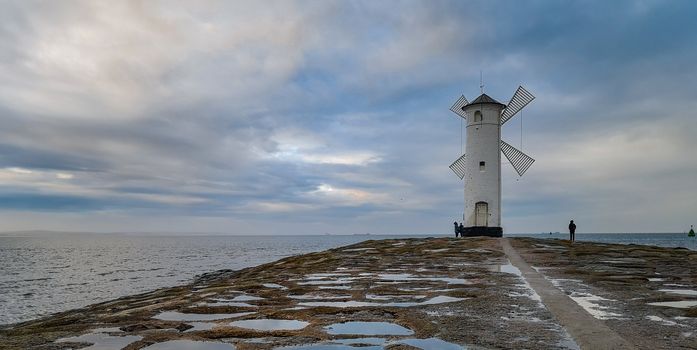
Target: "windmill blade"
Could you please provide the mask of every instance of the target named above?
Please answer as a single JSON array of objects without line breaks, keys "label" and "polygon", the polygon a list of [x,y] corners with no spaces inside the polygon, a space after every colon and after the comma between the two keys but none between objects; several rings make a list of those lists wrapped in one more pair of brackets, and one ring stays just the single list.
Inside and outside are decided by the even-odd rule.
[{"label": "windmill blade", "polygon": [[462,106],[463,107],[469,103],[467,99],[466,99],[464,95],[460,95],[462,96],[451,106],[450,110],[461,117],[465,119],[468,119],[466,113],[462,110]]},{"label": "windmill blade", "polygon": [[522,176],[534,162],[535,160],[512,146],[501,140],[501,149],[503,153],[509,161],[519,175]]},{"label": "windmill blade", "polygon": [[503,111],[501,115],[501,126],[510,119],[521,110],[535,98],[533,95],[521,86],[520,85],[511,99],[507,106]]},{"label": "windmill blade", "polygon": [[455,161],[449,166],[452,171],[462,180],[465,174],[465,154],[462,155],[462,156]]}]

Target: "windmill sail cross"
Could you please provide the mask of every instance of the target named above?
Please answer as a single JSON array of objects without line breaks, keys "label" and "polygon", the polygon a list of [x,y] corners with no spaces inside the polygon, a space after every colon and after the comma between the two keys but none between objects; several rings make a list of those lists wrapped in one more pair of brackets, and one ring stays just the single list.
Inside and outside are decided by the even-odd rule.
[{"label": "windmill sail cross", "polygon": [[529,168],[535,161],[535,160],[516,148],[505,142],[501,139],[501,151],[506,157],[519,175],[522,176]]},{"label": "windmill sail cross", "polygon": [[521,86],[519,86],[507,106],[503,111],[501,115],[501,119],[500,123],[502,125],[509,120],[522,109],[533,100],[535,99],[535,96]]},{"label": "windmill sail cross", "polygon": [[464,119],[467,119],[467,115],[465,111],[461,108],[469,103],[467,99],[466,99],[464,95],[461,95],[459,99],[452,105],[450,109],[451,111]]},{"label": "windmill sail cross", "polygon": [[465,154],[464,154],[460,157],[449,166],[452,171],[461,179],[463,179],[465,174]]}]

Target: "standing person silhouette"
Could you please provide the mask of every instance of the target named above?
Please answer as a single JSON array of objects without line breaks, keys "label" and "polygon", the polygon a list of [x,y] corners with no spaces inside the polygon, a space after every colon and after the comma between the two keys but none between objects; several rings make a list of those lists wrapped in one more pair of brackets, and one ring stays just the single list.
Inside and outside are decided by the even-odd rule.
[{"label": "standing person silhouette", "polygon": [[571,220],[568,227],[569,229],[570,236],[570,240],[571,242],[575,241],[575,237],[576,225],[573,220]]},{"label": "standing person silhouette", "polygon": [[457,238],[459,236],[459,232],[458,223],[456,222],[454,222],[454,229],[455,237]]}]

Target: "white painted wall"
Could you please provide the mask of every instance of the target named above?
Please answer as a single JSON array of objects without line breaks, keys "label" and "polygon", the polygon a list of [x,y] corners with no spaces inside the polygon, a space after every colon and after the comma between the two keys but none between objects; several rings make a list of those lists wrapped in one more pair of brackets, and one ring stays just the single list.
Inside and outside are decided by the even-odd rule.
[{"label": "white painted wall", "polygon": [[[495,104],[478,104],[466,107],[467,117],[466,140],[466,165],[464,181],[465,210],[463,219],[465,227],[475,226],[475,209],[476,203],[482,201],[488,203],[489,216],[487,226],[494,227],[501,227],[500,215],[501,211],[501,177],[500,126],[500,114],[504,106]],[[475,121],[475,111],[482,111],[482,121]],[[480,172],[480,161],[485,161],[485,170]]]}]

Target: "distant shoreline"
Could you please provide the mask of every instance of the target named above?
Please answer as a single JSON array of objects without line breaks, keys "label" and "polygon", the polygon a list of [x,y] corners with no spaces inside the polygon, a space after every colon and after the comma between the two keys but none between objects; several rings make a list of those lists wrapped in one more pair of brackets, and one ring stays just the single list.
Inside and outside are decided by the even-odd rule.
[{"label": "distant shoreline", "polygon": [[254,237],[258,236],[263,237],[272,237],[283,236],[287,237],[294,236],[350,236],[364,236],[368,237],[375,236],[377,237],[390,236],[438,237],[445,236],[449,236],[449,234],[400,234],[396,233],[384,234],[330,234],[323,233],[313,234],[285,234],[281,235],[267,234],[244,234],[195,232],[185,232],[181,233],[171,232],[96,232],[80,231],[76,232],[68,231],[48,231],[38,230],[36,231],[12,231],[0,232],[0,237],[10,236],[17,237],[48,236],[46,235],[81,235],[104,236],[112,235],[115,236],[154,236],[183,237],[206,236]]},{"label": "distant shoreline", "polygon": [[[392,233],[344,234],[321,233],[315,234],[284,234],[280,235],[268,234],[241,234],[209,232],[115,232],[63,231],[38,230],[29,230],[25,231],[8,231],[0,232],[0,237],[40,237],[54,235],[69,235],[110,236],[143,236],[166,237],[222,236],[239,237],[270,237],[283,236],[287,237],[298,236],[306,237],[307,236],[371,236],[380,237],[403,236],[426,237],[451,237],[451,233],[410,233],[404,234]],[[683,234],[683,232],[577,232],[576,235],[617,235],[636,234],[647,235],[654,234],[658,235]],[[535,233],[504,233],[504,236],[518,236],[547,235],[550,233],[542,232]],[[561,236],[568,235],[568,233],[562,232],[553,232],[552,235]]]}]

